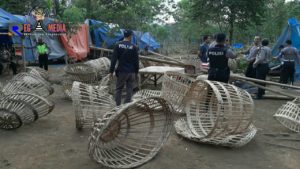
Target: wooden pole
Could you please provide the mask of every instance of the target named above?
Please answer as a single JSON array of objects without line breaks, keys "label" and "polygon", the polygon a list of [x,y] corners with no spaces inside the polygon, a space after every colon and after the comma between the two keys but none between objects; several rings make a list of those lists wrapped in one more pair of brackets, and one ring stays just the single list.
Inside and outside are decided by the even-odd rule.
[{"label": "wooden pole", "polygon": [[169,59],[168,60],[183,64],[186,64],[182,62],[177,60],[164,55],[151,51],[149,51],[149,53],[162,57],[165,59]]},{"label": "wooden pole", "polygon": [[259,88],[267,90],[272,92],[278,94],[289,97],[290,98],[299,98],[296,96],[291,94],[285,93],[282,92],[274,89],[268,88],[258,84],[244,80],[241,80],[242,82],[247,83],[253,86],[255,86]]},{"label": "wooden pole", "polygon": [[262,83],[266,84],[279,86],[284,87],[296,89],[300,90],[300,86],[290,85],[283,84],[270,81],[262,80],[251,78],[246,77],[237,75],[235,74],[234,74],[229,77],[236,79],[240,79],[248,81],[250,81],[258,83]]}]

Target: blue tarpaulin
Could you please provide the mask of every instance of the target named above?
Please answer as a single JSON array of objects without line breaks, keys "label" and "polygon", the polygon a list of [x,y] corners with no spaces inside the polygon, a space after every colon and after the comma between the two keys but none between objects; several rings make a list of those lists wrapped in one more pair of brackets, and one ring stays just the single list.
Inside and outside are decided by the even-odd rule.
[{"label": "blue tarpaulin", "polygon": [[[296,47],[298,50],[299,52],[300,50],[300,24],[297,20],[296,18],[291,18],[288,20],[288,24],[282,32],[275,45],[273,46],[272,51],[272,55],[274,56],[278,55],[279,51],[279,46],[281,45],[285,45],[285,41],[289,39],[292,40],[292,46]],[[296,80],[300,81],[300,63],[297,62],[296,65]]]},{"label": "blue tarpaulin", "polygon": [[[87,22],[90,28],[90,37],[93,44],[98,47],[105,47],[109,48],[111,47],[117,42],[123,39],[123,33],[124,29],[115,30],[111,31],[112,29],[109,25],[103,22],[90,19],[89,19],[85,21],[86,24]],[[144,49],[147,45],[149,48],[149,50],[154,50],[158,49],[160,45],[157,43],[155,39],[151,36],[149,32],[144,33],[139,31],[134,31],[134,35],[132,39],[132,42],[137,45],[140,49]]]}]

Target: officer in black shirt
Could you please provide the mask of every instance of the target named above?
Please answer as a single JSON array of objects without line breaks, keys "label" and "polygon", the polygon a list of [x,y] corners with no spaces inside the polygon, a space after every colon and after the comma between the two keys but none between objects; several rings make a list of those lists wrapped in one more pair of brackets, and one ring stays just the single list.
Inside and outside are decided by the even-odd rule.
[{"label": "officer in black shirt", "polygon": [[[129,30],[125,30],[124,33],[124,40],[121,42],[117,43],[115,47],[113,52],[113,56],[111,62],[110,73],[111,79],[113,76],[114,71],[117,78],[115,100],[118,107],[121,103],[122,97],[121,98],[122,92],[122,91],[126,83],[126,96],[125,103],[131,102],[131,98],[133,93],[133,86],[136,80],[136,78],[139,68],[139,62],[138,51],[137,47],[133,44],[131,42],[133,31]],[[116,69],[115,68],[117,62],[118,60],[118,65]]]},{"label": "officer in black shirt", "polygon": [[236,56],[234,52],[230,49],[226,47],[225,46],[226,35],[222,33],[220,33],[216,35],[216,45],[208,49],[207,54],[209,61],[208,80],[218,81],[221,82],[228,83],[230,75],[230,69],[228,65],[228,60],[229,58],[233,59],[237,57]]}]

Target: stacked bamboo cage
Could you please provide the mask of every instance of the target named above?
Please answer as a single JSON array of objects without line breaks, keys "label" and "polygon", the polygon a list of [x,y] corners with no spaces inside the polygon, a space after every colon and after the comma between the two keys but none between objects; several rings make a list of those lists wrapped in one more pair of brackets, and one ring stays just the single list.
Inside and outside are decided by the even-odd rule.
[{"label": "stacked bamboo cage", "polygon": [[54,92],[54,91],[49,82],[44,79],[49,77],[47,73],[37,68],[30,68],[27,73],[21,73],[17,75],[5,85],[1,91],[0,100],[0,128],[4,129],[9,130],[15,129],[20,127],[24,124],[29,124],[49,114],[54,108],[54,103],[46,98]]}]

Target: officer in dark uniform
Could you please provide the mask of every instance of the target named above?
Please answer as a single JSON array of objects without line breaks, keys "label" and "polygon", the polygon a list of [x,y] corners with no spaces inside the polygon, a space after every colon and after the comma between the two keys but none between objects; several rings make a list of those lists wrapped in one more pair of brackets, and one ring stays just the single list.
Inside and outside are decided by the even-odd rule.
[{"label": "officer in dark uniform", "polygon": [[[125,30],[124,33],[124,40],[121,42],[117,43],[115,47],[113,52],[113,56],[111,62],[110,72],[110,76],[112,79],[114,71],[117,78],[115,98],[116,104],[118,107],[121,103],[122,97],[122,91],[125,85],[126,85],[126,98],[125,103],[126,103],[130,102],[132,97],[134,84],[137,78],[136,79],[139,69],[139,64],[138,49],[135,45],[131,43],[131,40],[133,35],[133,31],[129,30]],[[116,67],[115,69],[117,61],[118,63],[117,69]]]},{"label": "officer in dark uniform", "polygon": [[221,82],[228,83],[230,75],[230,69],[228,65],[228,60],[229,58],[233,59],[236,58],[236,54],[230,49],[226,47],[225,46],[226,35],[222,33],[220,33],[216,35],[216,45],[213,47],[209,48],[207,54],[209,61],[208,80],[218,81]]}]

